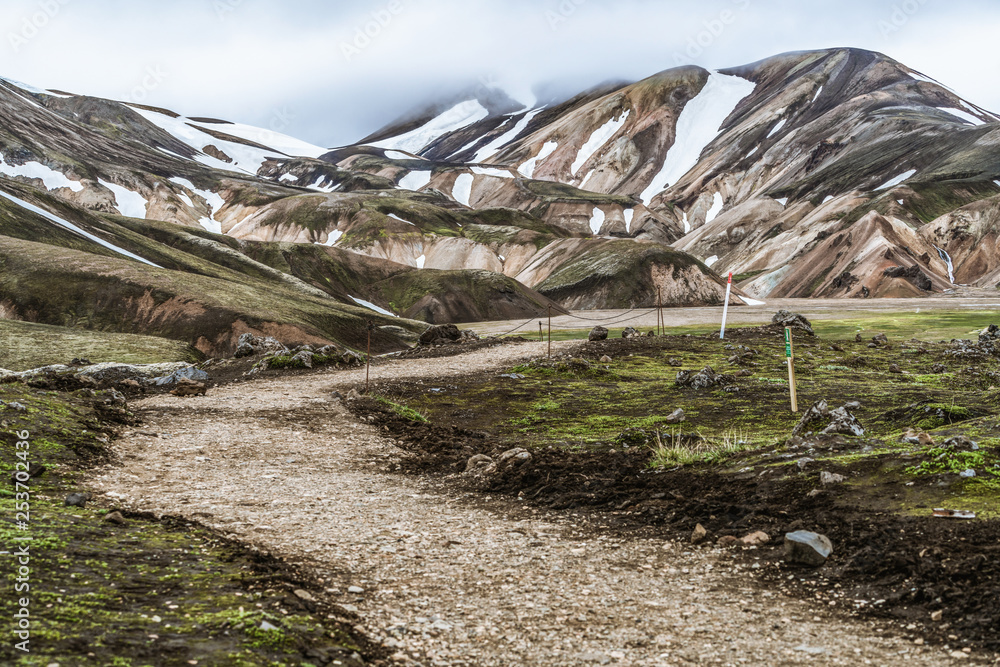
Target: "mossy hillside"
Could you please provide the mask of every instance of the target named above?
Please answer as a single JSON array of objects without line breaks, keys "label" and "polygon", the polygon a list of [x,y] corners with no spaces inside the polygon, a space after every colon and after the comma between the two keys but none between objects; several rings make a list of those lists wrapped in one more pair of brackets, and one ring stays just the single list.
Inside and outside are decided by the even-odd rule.
[{"label": "mossy hillside", "polygon": [[0,367],[10,370],[19,371],[59,363],[65,364],[75,358],[85,358],[95,363],[110,362],[140,364],[185,361],[195,362],[201,360],[201,355],[187,344],[180,341],[157,337],[128,334],[108,333],[75,328],[60,327],[9,320],[0,320]]},{"label": "mossy hillside", "polygon": [[[183,522],[128,515],[123,525],[103,521],[110,508],[94,502],[84,508],[64,506],[65,495],[85,490],[84,478],[92,465],[112,459],[107,443],[112,434],[94,415],[91,399],[71,394],[35,390],[19,384],[0,385],[0,400],[25,404],[28,412],[0,411],[0,473],[7,479],[21,450],[32,463],[45,465],[47,472],[30,483],[29,531],[17,530],[13,522],[16,489],[6,484],[0,490],[0,539],[7,550],[17,546],[12,538],[30,536],[30,591],[0,595],[0,613],[11,619],[21,596],[30,598],[31,653],[15,651],[12,640],[0,645],[0,663],[14,665],[135,665],[186,664],[193,659],[205,664],[289,666],[309,664],[308,649],[319,649],[346,665],[359,664],[351,657],[359,646],[342,628],[305,608],[291,592],[295,588],[315,588],[307,582],[296,581],[287,568],[250,555],[243,546],[225,541],[211,531]],[[15,570],[9,567],[2,577],[4,589],[13,591]],[[28,431],[29,448],[17,449],[19,431]],[[277,630],[261,630],[264,620]]]},{"label": "mossy hillside", "polygon": [[388,303],[393,310],[408,317],[421,318],[427,313],[420,312],[415,307],[429,296],[435,298],[447,312],[449,322],[466,322],[505,319],[509,317],[539,316],[547,311],[550,302],[539,294],[527,288],[512,278],[494,272],[479,270],[451,271],[421,270],[401,273],[371,286],[370,290],[381,303]]},{"label": "mossy hillside", "polygon": [[672,275],[677,280],[683,270],[696,266],[702,273],[713,276],[711,270],[694,257],[660,244],[628,241],[623,240],[602,244],[581,253],[560,267],[535,288],[541,293],[557,301],[562,301],[572,295],[600,290],[608,292],[604,302],[610,307],[635,307],[641,304],[653,305],[656,301],[656,289],[652,282],[651,271],[654,266],[672,267]]},{"label": "mossy hillside", "polygon": [[524,185],[532,194],[553,202],[557,201],[565,203],[584,202],[596,205],[613,204],[629,207],[636,205],[639,201],[629,196],[606,194],[582,190],[569,185],[551,181],[525,180]]},{"label": "mossy hillside", "polygon": [[[0,244],[0,263],[5,269],[0,275],[0,295],[25,317],[44,323],[100,330],[155,335],[191,343],[231,345],[232,329],[237,320],[257,329],[274,323],[299,329],[303,333],[356,348],[366,342],[365,325],[369,319],[380,325],[401,323],[360,307],[345,306],[325,297],[306,294],[287,285],[254,280],[233,271],[229,281],[180,271],[155,269],[126,259],[110,258],[28,242],[10,240]],[[392,336],[380,334],[375,342],[377,350],[400,345]]]}]

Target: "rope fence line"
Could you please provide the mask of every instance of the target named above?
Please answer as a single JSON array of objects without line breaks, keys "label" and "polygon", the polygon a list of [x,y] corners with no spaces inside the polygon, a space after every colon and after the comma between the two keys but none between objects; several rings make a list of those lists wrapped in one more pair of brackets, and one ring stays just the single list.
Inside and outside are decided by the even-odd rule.
[{"label": "rope fence line", "polygon": [[[609,318],[589,318],[572,315],[559,315],[562,317],[567,317],[586,322],[607,322],[607,326],[614,326],[634,321],[656,313],[658,309],[654,308],[640,313],[633,317],[619,320],[615,322],[608,321],[621,318],[633,312],[643,310],[639,308],[633,308],[625,312]],[[512,329],[503,333],[489,334],[495,336],[506,336],[516,332],[524,328],[535,321],[540,321],[545,318],[542,316],[532,318]]]}]

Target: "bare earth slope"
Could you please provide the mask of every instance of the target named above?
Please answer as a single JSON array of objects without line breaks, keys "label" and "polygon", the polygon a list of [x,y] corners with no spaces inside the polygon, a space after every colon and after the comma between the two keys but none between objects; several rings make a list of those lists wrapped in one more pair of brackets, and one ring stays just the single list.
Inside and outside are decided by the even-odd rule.
[{"label": "bare earth slope", "polygon": [[[389,643],[397,664],[452,665],[530,665],[823,664],[950,665],[948,653],[880,634],[883,628],[837,617],[815,604],[786,599],[762,590],[720,550],[688,551],[685,545],[657,539],[608,536],[573,513],[531,510],[513,502],[454,495],[443,483],[386,472],[402,451],[352,416],[331,393],[364,381],[362,373],[345,371],[221,386],[199,400],[160,396],[136,404],[147,421],[116,444],[125,466],[105,469],[93,484],[136,508],[194,518],[292,561],[312,563],[327,580],[328,591],[312,591],[357,609],[364,632]],[[455,358],[399,361],[373,370],[380,380],[445,377],[500,370],[545,350],[540,343],[483,350]]]}]

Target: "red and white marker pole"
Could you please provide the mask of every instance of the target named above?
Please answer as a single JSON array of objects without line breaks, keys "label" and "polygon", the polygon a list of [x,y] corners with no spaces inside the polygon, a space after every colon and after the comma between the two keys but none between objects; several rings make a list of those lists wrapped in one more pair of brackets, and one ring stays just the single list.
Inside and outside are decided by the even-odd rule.
[{"label": "red and white marker pole", "polygon": [[720,333],[720,339],[724,339],[728,314],[728,310],[732,287],[733,274],[730,272],[728,277],[728,281],[726,291],[722,324],[722,327]]}]

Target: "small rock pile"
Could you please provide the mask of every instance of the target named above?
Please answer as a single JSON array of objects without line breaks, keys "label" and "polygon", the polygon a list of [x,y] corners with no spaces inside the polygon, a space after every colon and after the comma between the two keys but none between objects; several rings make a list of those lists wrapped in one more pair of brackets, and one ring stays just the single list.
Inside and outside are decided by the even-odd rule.
[{"label": "small rock pile", "polygon": [[799,329],[805,332],[809,335],[815,335],[810,322],[805,316],[785,310],[779,310],[772,318],[772,324],[784,327],[789,327]]},{"label": "small rock pile", "polygon": [[945,351],[945,355],[960,358],[971,358],[1000,357],[1000,326],[992,324],[980,333],[977,341],[963,340],[952,340],[952,349]]},{"label": "small rock pile", "polygon": [[470,330],[461,330],[454,324],[431,326],[418,338],[418,344],[422,346],[436,346],[456,344],[461,344],[473,341],[477,341],[481,339],[476,333]]},{"label": "small rock pile", "polygon": [[725,391],[738,391],[738,387],[734,385],[735,378],[730,375],[716,373],[711,367],[705,367],[699,371],[683,370],[677,373],[675,381],[678,386],[696,389],[703,389],[723,385]]},{"label": "small rock pile", "polygon": [[827,401],[821,399],[807,410],[792,432],[793,437],[803,436],[811,433],[830,434],[840,434],[858,436],[863,436],[865,431],[862,425],[850,411],[861,407],[859,402],[849,402],[838,408],[830,411]]}]

